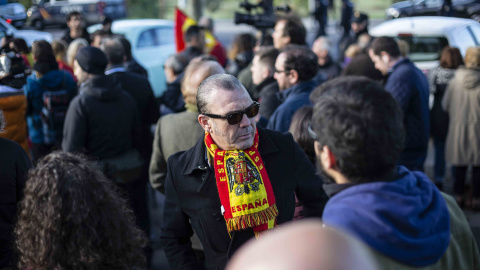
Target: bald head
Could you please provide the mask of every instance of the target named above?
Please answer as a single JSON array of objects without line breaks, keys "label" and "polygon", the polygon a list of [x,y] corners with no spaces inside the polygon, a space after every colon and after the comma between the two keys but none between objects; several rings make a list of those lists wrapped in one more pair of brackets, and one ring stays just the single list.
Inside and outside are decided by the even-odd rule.
[{"label": "bald head", "polygon": [[226,72],[223,68],[218,62],[214,61],[196,61],[190,63],[187,67],[185,71],[184,80],[183,78],[181,89],[186,104],[196,105],[197,101],[196,102],[197,91],[202,81],[211,76],[217,74],[223,74]]},{"label": "bald head", "polygon": [[378,268],[368,248],[357,240],[335,229],[328,227],[323,227],[321,220],[304,220],[289,224],[266,234],[258,240],[253,240],[243,246],[235,255],[226,268],[228,270],[289,270],[293,269],[300,270],[328,270],[333,269],[337,270],[366,269],[374,270]]}]

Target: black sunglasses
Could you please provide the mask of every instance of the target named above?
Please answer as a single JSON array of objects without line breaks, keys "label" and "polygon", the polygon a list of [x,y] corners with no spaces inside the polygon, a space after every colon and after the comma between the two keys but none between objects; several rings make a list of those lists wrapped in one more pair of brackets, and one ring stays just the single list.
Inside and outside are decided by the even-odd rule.
[{"label": "black sunglasses", "polygon": [[227,119],[228,124],[233,125],[235,125],[241,122],[244,114],[249,118],[253,118],[254,117],[258,114],[260,104],[257,102],[255,102],[247,108],[245,110],[232,113],[225,115],[220,115],[203,113],[205,115],[212,118],[216,118]]}]

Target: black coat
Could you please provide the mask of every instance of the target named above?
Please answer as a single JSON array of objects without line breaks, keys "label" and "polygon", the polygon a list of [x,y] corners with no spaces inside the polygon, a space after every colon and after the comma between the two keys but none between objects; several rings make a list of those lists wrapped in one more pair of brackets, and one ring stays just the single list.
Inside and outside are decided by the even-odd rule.
[{"label": "black coat", "polygon": [[141,151],[141,127],[135,102],[123,89],[110,78],[104,75],[101,75],[90,79],[83,83],[80,88],[80,94],[75,97],[70,104],[66,115],[62,145],[63,150],[69,152],[80,152],[90,156],[102,159],[114,157],[122,154],[130,150],[134,146]]},{"label": "black coat", "polygon": [[[61,39],[67,43],[67,47],[74,39],[70,36],[70,29],[66,29],[64,33],[64,34]],[[82,38],[85,39],[88,43],[89,44],[91,43],[90,36],[86,28],[84,28],[82,32],[82,36],[78,38]]]},{"label": "black coat", "polygon": [[9,266],[14,266],[13,258],[14,236],[13,232],[14,226],[17,216],[17,207],[23,196],[23,189],[25,185],[26,177],[28,171],[32,166],[31,161],[21,146],[14,142],[6,139],[0,138],[0,269]]},{"label": "black coat", "polygon": [[276,109],[282,102],[278,97],[277,94],[279,91],[279,87],[277,81],[272,77],[265,79],[262,83],[257,86],[257,91],[259,94],[260,109],[259,110],[260,115],[268,121],[270,117]]},{"label": "black coat", "polygon": [[173,82],[169,83],[167,83],[167,88],[162,97],[162,103],[174,112],[181,112],[186,110],[185,106],[185,102],[183,98],[183,96],[181,92],[181,83],[183,79],[184,75],[184,73],[180,73],[177,77]]},{"label": "black coat", "polygon": [[136,101],[140,119],[142,126],[149,126],[156,123],[160,117],[159,108],[155,100],[154,94],[148,79],[140,75],[130,72],[121,71],[117,72],[113,72],[107,76],[113,78],[117,82],[119,82],[123,90],[124,90]]},{"label": "black coat", "polygon": [[[239,247],[254,236],[252,229],[232,232],[230,239],[221,210],[221,205],[217,189],[214,172],[209,166],[206,160],[206,149],[203,136],[192,149],[172,155],[168,160],[165,190],[164,222],[162,227],[161,242],[167,256],[172,269],[201,269],[197,262],[191,247],[192,228],[198,235],[203,245],[206,259],[205,263],[206,269],[222,269],[226,267],[227,261]],[[279,214],[277,218],[277,224],[281,224],[292,220],[294,214],[295,202],[294,191],[299,199],[303,203],[305,216],[313,216],[320,217],[327,199],[322,187],[322,181],[315,173],[315,169],[305,155],[303,151],[293,140],[292,135],[258,128],[259,136],[259,150],[271,182]]]}]

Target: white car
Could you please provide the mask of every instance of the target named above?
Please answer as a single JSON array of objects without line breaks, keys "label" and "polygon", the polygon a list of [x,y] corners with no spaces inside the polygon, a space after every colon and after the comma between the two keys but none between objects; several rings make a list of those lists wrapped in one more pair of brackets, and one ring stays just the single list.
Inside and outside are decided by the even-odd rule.
[{"label": "white car", "polygon": [[52,42],[53,38],[51,33],[44,32],[32,30],[19,30],[14,27],[6,22],[5,20],[1,19],[0,20],[0,38],[7,35],[12,36],[16,38],[23,38],[26,42],[29,47],[31,47],[34,41],[42,40],[46,40],[50,43]]},{"label": "white car", "polygon": [[[114,21],[112,25],[112,32],[116,34],[122,34],[129,40],[132,46],[132,56],[147,70],[150,83],[156,97],[160,97],[166,89],[166,81],[163,66],[166,59],[171,55],[176,53],[174,30],[174,25],[173,21],[158,19],[135,19],[131,20],[124,20]],[[92,33],[96,30],[101,28],[99,24],[88,27],[88,32]]]},{"label": "white car", "polygon": [[458,48],[464,57],[467,48],[473,46],[480,46],[480,24],[474,20],[468,19],[434,16],[436,17],[417,17],[401,18],[384,22],[373,28],[369,32],[373,37],[386,36],[394,37],[406,41],[409,45],[409,58],[426,74],[432,69],[437,66],[442,48],[447,45]]}]

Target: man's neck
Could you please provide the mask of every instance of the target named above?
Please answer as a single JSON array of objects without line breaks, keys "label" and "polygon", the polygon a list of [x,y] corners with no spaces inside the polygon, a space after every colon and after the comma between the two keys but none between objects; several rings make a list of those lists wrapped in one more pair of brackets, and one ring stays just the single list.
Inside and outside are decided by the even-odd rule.
[{"label": "man's neck", "polygon": [[400,57],[392,58],[390,61],[388,66],[390,70],[391,69],[400,61],[404,59],[404,57],[398,56]]},{"label": "man's neck", "polygon": [[74,39],[77,38],[82,37],[83,33],[83,30],[81,29],[70,29],[70,37]]}]

